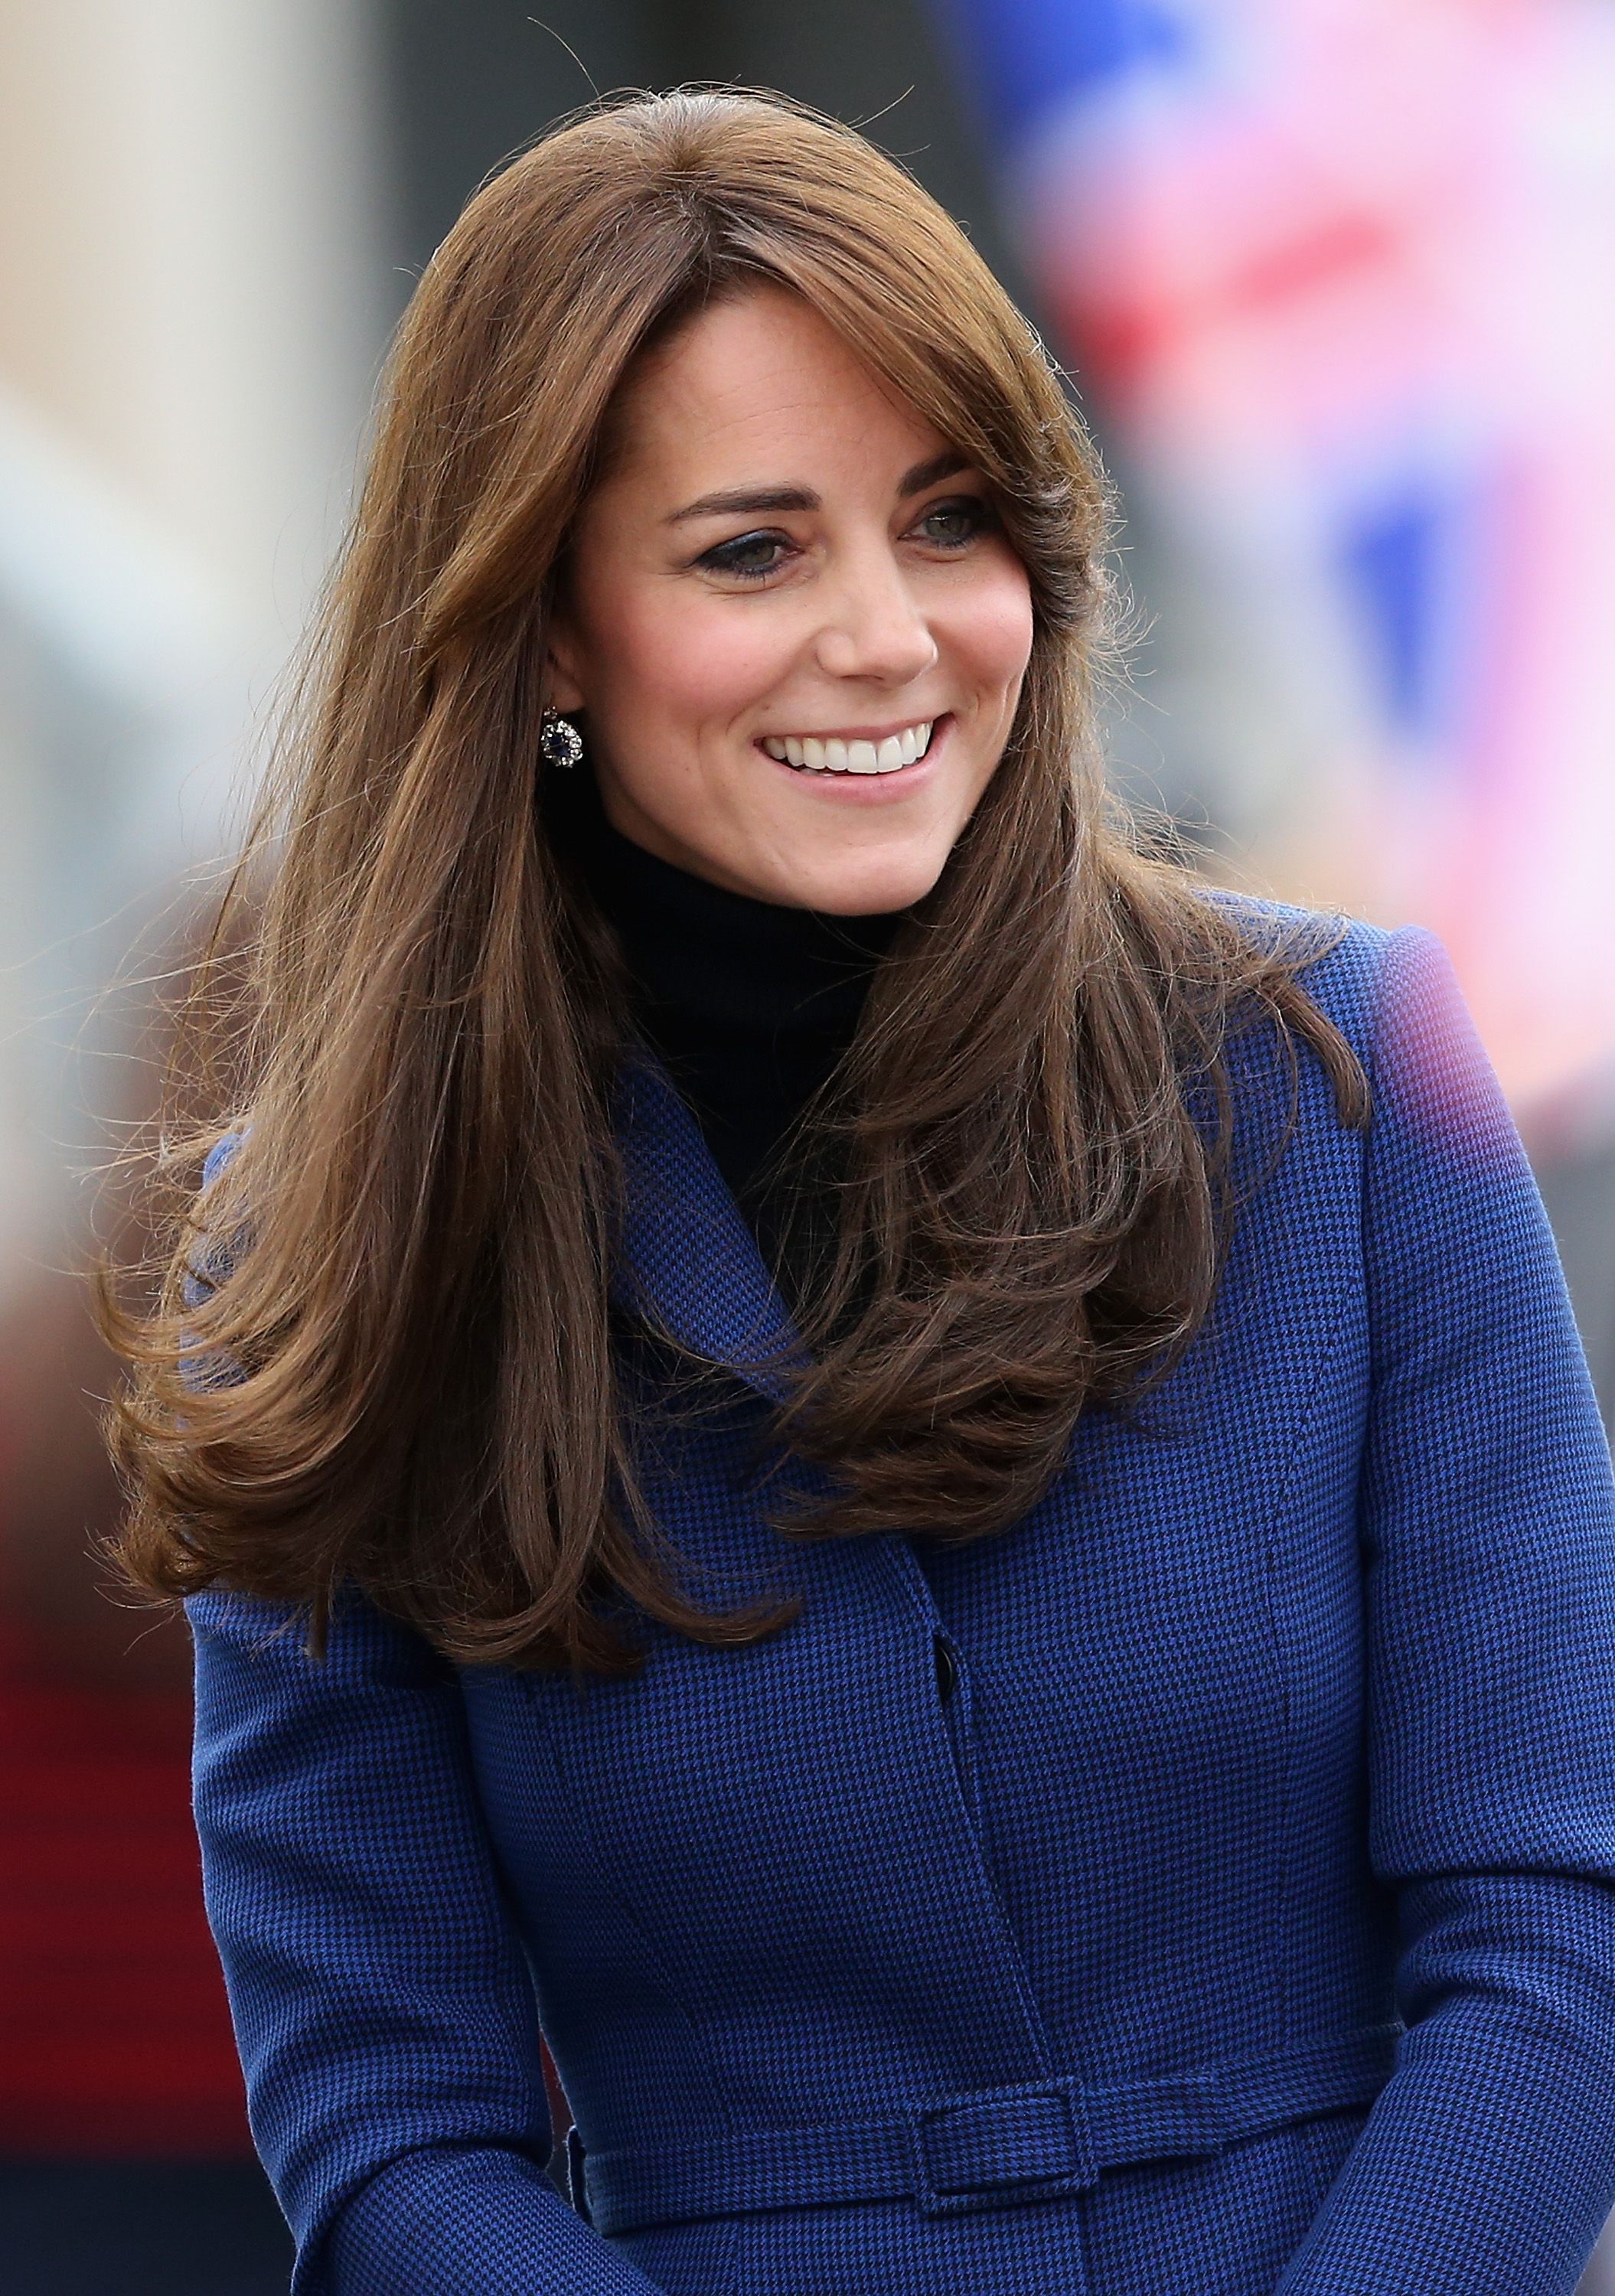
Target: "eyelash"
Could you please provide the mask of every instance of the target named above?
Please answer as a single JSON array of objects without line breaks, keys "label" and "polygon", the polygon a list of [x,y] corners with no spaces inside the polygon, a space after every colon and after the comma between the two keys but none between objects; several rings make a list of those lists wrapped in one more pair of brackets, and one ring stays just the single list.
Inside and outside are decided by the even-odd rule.
[{"label": "eyelash", "polygon": [[[760,582],[777,571],[783,561],[777,559],[764,567],[748,567],[738,562],[738,554],[767,542],[790,546],[790,537],[774,529],[758,529],[715,546],[697,559],[700,566],[744,582]],[[947,514],[968,513],[972,522],[966,535],[947,541],[932,537],[933,545],[953,554],[963,551],[996,523],[989,506],[981,497],[964,496],[932,504],[919,523]]]}]

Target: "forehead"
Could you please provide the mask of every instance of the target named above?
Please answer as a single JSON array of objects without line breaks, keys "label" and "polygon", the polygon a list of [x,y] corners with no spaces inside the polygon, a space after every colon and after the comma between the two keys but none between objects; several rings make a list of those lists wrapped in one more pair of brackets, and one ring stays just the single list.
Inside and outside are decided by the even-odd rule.
[{"label": "forehead", "polygon": [[737,480],[821,481],[832,474],[894,485],[898,474],[949,444],[918,411],[899,399],[808,304],[783,291],[766,287],[711,305],[677,331],[628,381],[614,414],[609,484],[646,488],[685,499]]}]

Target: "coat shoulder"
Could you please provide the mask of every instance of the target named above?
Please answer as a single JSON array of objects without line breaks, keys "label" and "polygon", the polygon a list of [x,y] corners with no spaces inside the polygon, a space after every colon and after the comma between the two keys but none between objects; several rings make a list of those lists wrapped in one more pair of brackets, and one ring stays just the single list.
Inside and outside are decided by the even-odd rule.
[{"label": "coat shoulder", "polygon": [[1209,886],[1201,895],[1231,919],[1250,944],[1289,960],[1310,998],[1366,1064],[1372,1054],[1396,932],[1333,911],[1316,910]]}]

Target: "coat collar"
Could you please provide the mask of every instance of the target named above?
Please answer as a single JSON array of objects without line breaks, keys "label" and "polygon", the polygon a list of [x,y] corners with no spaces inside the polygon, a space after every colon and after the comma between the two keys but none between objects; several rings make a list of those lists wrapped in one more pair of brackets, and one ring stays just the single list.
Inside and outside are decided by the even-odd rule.
[{"label": "coat collar", "polygon": [[807,1361],[800,1339],[746,1222],[708,1149],[697,1121],[655,1054],[639,1046],[626,1059],[619,1077],[612,1115],[627,1186],[622,1247],[613,1275],[613,1295],[624,1308],[645,1307],[684,1346],[733,1373],[772,1402],[783,1402],[790,1388],[789,1369]]}]

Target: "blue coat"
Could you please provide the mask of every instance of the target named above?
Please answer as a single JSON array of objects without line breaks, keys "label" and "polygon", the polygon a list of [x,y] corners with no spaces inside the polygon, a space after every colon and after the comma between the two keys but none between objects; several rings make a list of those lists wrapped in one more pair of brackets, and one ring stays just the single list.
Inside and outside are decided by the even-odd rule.
[{"label": "blue coat", "polygon": [[[197,1598],[197,1802],[209,1910],[229,1980],[258,2143],[299,2239],[302,2296],[1545,2296],[1571,2291],[1615,2193],[1615,1505],[1607,1452],[1537,1193],[1436,942],[1356,926],[1308,982],[1369,1064],[1377,1112],[1367,1136],[1344,1128],[1309,1054],[1290,1144],[1242,1217],[1215,1316],[1139,1424],[1093,1411],[1049,1495],[1008,1533],[953,1550],[900,1536],[802,1546],[761,1527],[754,1446],[767,1398],[735,1374],[700,1424],[660,1423],[646,1472],[676,1543],[730,1590],[799,1589],[800,1619],[757,1647],[720,1652],[655,1633],[641,1679],[591,1683],[452,1667],[354,1598],[318,1664],[274,1607],[217,1593]],[[728,1365],[784,1317],[747,1230],[665,1075],[648,1067],[624,1097],[634,1270],[687,1340]],[[586,2222],[546,2182],[541,2027],[574,2107]],[[1236,1056],[1250,1137],[1283,1113],[1275,1046],[1253,1036]]]}]

